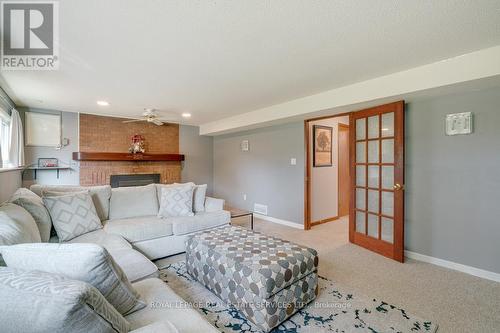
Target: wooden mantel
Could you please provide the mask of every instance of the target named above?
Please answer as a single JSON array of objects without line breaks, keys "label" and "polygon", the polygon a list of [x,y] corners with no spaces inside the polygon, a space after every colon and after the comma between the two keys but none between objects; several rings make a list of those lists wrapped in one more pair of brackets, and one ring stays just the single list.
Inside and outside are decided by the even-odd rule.
[{"label": "wooden mantel", "polygon": [[183,154],[151,154],[147,153],[141,154],[124,153],[116,152],[73,152],[73,160],[82,161],[148,161],[184,161],[185,157]]}]

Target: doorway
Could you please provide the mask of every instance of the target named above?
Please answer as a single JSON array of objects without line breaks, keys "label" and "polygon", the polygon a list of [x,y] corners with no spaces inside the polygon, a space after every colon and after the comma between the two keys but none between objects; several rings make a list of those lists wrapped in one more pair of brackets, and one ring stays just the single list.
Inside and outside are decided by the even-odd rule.
[{"label": "doorway", "polygon": [[[306,191],[305,228],[309,229],[314,226],[321,224],[335,221],[344,216],[348,220],[350,195],[349,166],[349,125],[350,117],[348,113],[331,116],[305,120],[307,161]],[[346,235],[348,230],[346,226]]]}]

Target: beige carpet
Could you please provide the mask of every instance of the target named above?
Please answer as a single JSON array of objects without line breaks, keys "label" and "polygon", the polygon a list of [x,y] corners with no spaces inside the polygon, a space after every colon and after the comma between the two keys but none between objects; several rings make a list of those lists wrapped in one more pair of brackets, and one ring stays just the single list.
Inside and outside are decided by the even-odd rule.
[{"label": "beige carpet", "polygon": [[[500,283],[489,281],[451,270],[409,259],[403,264],[390,260],[359,247],[348,243],[347,218],[317,226],[308,232],[256,219],[255,230],[309,246],[318,250],[320,258],[319,274],[349,287],[361,294],[380,299],[401,307],[414,315],[431,320],[439,325],[438,332],[468,332],[500,332]],[[162,260],[166,262],[173,262],[184,259],[183,254]],[[232,223],[246,225],[249,219],[241,218]]]}]

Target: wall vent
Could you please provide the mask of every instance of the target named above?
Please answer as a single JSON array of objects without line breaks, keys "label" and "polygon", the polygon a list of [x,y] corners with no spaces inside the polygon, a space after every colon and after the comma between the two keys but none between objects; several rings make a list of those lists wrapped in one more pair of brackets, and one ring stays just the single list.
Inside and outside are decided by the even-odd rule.
[{"label": "wall vent", "polygon": [[269,214],[268,213],[268,209],[267,205],[259,204],[255,203],[254,206],[254,212],[258,214],[265,215]]}]

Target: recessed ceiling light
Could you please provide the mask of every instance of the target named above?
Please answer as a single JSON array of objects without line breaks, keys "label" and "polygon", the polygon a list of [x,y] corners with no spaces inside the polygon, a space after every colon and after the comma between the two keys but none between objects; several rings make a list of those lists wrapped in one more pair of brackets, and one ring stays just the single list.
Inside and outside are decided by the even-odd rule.
[{"label": "recessed ceiling light", "polygon": [[182,113],[182,117],[186,118],[190,118],[191,116],[191,114],[189,113]]},{"label": "recessed ceiling light", "polygon": [[102,100],[98,101],[97,100],[97,105],[102,106],[109,106],[109,102]]}]

